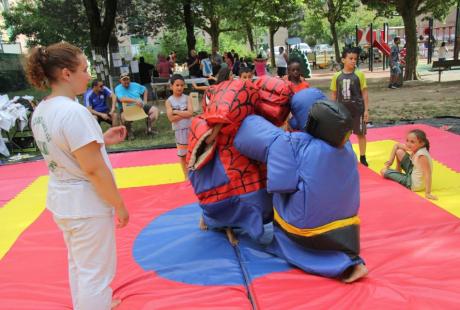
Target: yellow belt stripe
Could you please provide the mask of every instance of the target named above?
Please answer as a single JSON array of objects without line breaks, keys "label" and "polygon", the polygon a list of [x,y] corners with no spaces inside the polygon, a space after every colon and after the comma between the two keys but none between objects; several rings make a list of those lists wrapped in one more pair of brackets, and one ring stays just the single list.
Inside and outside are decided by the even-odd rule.
[{"label": "yellow belt stripe", "polygon": [[292,225],[284,221],[279,215],[274,208],[274,220],[286,231],[293,234],[300,236],[306,237],[310,237],[325,233],[332,230],[352,225],[360,225],[360,220],[358,216],[354,216],[350,218],[343,219],[332,222],[325,225],[314,228],[299,228]]}]

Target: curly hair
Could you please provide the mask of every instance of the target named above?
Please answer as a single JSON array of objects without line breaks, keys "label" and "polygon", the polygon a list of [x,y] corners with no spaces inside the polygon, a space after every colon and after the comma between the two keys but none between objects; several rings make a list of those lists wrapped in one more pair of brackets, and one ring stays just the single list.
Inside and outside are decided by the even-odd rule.
[{"label": "curly hair", "polygon": [[66,42],[59,42],[46,47],[35,47],[30,50],[26,59],[25,66],[25,70],[28,81],[33,86],[38,89],[48,89],[51,83],[56,81],[56,70],[59,69],[67,68],[73,72],[75,72],[80,62],[77,57],[83,53],[81,49]]}]

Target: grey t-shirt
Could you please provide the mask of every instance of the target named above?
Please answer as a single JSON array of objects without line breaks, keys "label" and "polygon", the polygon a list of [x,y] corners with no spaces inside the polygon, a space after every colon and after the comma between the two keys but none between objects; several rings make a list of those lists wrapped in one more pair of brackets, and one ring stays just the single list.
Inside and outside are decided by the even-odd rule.
[{"label": "grey t-shirt", "polygon": [[356,69],[350,73],[346,73],[342,71],[337,72],[333,77],[331,83],[330,90],[337,93],[337,101],[341,103],[346,105],[350,109],[354,109],[350,111],[353,116],[360,114],[364,106],[364,102],[362,94],[362,90],[367,87],[366,80],[364,74],[360,70]]}]

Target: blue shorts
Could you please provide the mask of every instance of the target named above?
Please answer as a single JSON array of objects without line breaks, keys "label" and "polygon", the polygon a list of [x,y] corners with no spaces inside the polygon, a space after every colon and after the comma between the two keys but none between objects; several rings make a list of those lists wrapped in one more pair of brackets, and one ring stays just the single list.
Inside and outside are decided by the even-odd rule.
[{"label": "blue shorts", "polygon": [[397,76],[398,76],[402,73],[401,68],[399,63],[394,65],[393,66],[391,69],[391,74]]}]

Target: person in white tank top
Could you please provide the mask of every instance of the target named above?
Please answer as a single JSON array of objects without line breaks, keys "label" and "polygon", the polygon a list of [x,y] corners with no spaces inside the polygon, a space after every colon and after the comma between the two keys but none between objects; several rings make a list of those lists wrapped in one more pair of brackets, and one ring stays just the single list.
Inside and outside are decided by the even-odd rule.
[{"label": "person in white tank top", "polygon": [[275,61],[277,69],[277,75],[280,77],[282,77],[286,75],[287,73],[288,59],[287,55],[284,50],[284,47],[280,46],[282,47],[279,47],[279,54],[275,56]]},{"label": "person in white tank top", "polygon": [[[393,148],[389,160],[385,163],[385,167],[380,171],[383,177],[397,182],[414,191],[420,191],[425,190],[425,197],[433,200],[437,200],[437,197],[431,193],[432,183],[432,174],[433,170],[432,159],[428,151],[430,146],[428,139],[423,131],[415,128],[408,133],[405,144],[400,143],[396,143]],[[397,163],[396,170],[390,168],[396,158]]]}]

